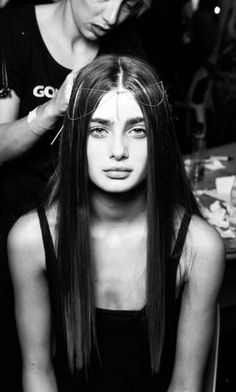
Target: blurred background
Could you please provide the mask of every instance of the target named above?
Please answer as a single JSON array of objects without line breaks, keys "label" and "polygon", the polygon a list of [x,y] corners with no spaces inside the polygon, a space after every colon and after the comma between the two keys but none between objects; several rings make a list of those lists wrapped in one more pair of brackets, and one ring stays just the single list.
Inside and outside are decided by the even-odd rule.
[{"label": "blurred background", "polygon": [[[193,152],[193,141],[196,134],[200,142],[198,148],[203,150],[203,160],[196,166],[198,171],[197,185],[198,191],[210,190],[215,192],[211,201],[210,206],[216,201],[228,213],[224,203],[225,199],[215,190],[215,180],[219,177],[235,177],[236,173],[236,0],[154,0],[151,9],[142,15],[138,22],[141,35],[151,64],[156,68],[167,90],[172,104],[177,138],[184,158],[190,157]],[[221,318],[216,392],[236,392],[236,384],[235,359],[236,353],[236,252],[235,235],[225,231],[222,235],[226,242],[227,257],[226,264],[226,272],[220,299],[220,313]],[[5,8],[15,7],[25,3],[49,3],[50,0],[39,1],[21,0],[0,0],[0,12]],[[199,165],[204,165],[204,174],[199,178]],[[209,156],[214,157],[209,163]]]}]

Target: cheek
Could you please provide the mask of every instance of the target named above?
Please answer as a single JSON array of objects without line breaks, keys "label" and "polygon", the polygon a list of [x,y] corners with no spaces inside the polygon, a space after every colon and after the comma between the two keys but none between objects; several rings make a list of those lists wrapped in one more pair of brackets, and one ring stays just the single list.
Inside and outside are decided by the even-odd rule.
[{"label": "cheek", "polygon": [[143,165],[147,163],[147,143],[146,141],[142,143],[134,143],[136,144],[132,147],[133,151],[133,155],[140,165]]},{"label": "cheek", "polygon": [[100,4],[94,4],[94,2],[90,0],[85,0],[84,3],[85,3],[84,10],[86,14],[87,18],[92,19],[94,17],[99,16],[102,12],[102,8]]},{"label": "cheek", "polygon": [[140,168],[140,172],[143,177],[145,177],[147,173],[147,159],[143,159],[141,162]]},{"label": "cheek", "polygon": [[142,166],[142,170],[146,173],[147,165],[147,142],[144,147],[141,149],[139,158]]},{"label": "cheek", "polygon": [[95,143],[97,142],[92,139],[88,139],[87,149],[87,153],[88,167],[91,168],[93,167],[94,168],[100,164],[101,164],[105,157],[105,146],[104,146],[100,143]]}]

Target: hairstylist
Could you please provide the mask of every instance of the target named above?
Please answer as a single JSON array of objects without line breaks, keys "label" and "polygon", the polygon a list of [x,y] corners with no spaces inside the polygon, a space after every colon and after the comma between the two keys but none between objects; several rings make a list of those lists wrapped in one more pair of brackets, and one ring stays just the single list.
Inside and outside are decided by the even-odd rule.
[{"label": "hairstylist", "polygon": [[61,126],[61,118],[66,110],[75,73],[99,55],[106,53],[129,54],[145,57],[145,52],[140,42],[135,19],[150,6],[152,0],[62,0],[57,3],[37,5],[28,5],[20,7],[5,14],[1,23],[1,40],[3,72],[0,95],[0,161],[3,165],[1,169],[2,173],[2,199],[1,204],[4,211],[5,229],[8,230],[17,218],[42,197],[47,182],[56,164],[57,152],[57,143],[50,145]]}]

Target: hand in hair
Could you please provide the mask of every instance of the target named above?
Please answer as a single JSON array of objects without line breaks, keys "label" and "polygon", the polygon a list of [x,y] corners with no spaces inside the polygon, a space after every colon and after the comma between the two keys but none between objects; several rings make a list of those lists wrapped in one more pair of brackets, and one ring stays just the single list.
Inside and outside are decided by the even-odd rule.
[{"label": "hand in hair", "polygon": [[48,104],[52,111],[52,114],[57,117],[58,116],[63,116],[67,109],[71,93],[74,80],[76,73],[77,72],[73,71],[68,74],[60,88],[55,96],[49,102],[48,100]]}]

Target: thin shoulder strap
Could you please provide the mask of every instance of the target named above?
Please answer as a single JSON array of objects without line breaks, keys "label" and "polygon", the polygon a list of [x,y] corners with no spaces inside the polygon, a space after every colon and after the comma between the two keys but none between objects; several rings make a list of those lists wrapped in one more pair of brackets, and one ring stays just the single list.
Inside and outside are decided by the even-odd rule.
[{"label": "thin shoulder strap", "polygon": [[185,213],[182,219],[181,225],[180,226],[175,244],[170,260],[169,264],[168,277],[168,291],[167,296],[169,300],[169,301],[173,301],[175,298],[176,281],[177,271],[179,263],[182,253],[186,238],[189,226],[191,220],[191,216],[187,213]]},{"label": "thin shoulder strap", "polygon": [[50,272],[52,263],[56,260],[56,255],[54,246],[50,230],[49,225],[45,211],[44,207],[40,206],[37,210],[38,215],[42,234],[43,241],[45,252],[46,264],[47,272]]},{"label": "thin shoulder strap", "polygon": [[58,281],[58,277],[56,273],[56,264],[57,260],[54,245],[51,234],[49,225],[45,211],[44,207],[40,206],[37,210],[38,215],[40,224],[45,252],[46,264],[46,273],[49,285],[50,304],[52,313],[52,328],[55,341],[60,343],[56,348],[59,358],[64,349],[62,334],[60,327],[60,322],[58,317],[58,311],[60,308],[60,297],[58,294],[58,289],[59,285]]},{"label": "thin shoulder strap", "polygon": [[182,219],[182,220],[178,233],[174,248],[172,254],[172,258],[177,258],[177,260],[181,256],[185,241],[189,225],[191,220],[191,216],[189,214],[185,213]]}]

